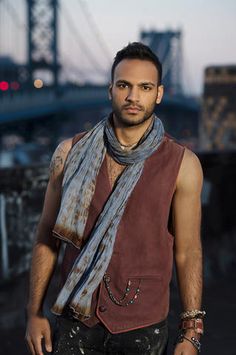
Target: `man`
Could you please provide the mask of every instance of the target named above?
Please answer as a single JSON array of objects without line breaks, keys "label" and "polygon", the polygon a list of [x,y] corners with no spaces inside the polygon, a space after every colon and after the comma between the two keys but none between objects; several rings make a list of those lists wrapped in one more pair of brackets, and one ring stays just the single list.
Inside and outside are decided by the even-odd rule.
[{"label": "man", "polygon": [[[200,310],[202,287],[202,255],[200,237],[200,196],[202,184],[202,172],[198,157],[166,135],[161,121],[154,114],[155,105],[161,102],[164,88],[161,83],[162,69],[158,58],[148,47],[140,43],[132,43],[117,53],[112,68],[109,96],[112,103],[112,113],[88,132],[62,142],[56,150],[52,159],[50,176],[42,214],[38,227],[36,243],[33,252],[26,338],[32,354],[42,354],[42,341],[44,340],[47,351],[56,354],[149,354],[161,355],[165,353],[168,335],[166,320],[169,304],[169,284],[172,272],[172,257],[174,252],[183,311],[181,315],[181,331],[173,351],[175,355],[197,355],[200,345],[199,339],[203,329],[204,312]],[[62,266],[62,286],[51,311],[59,316],[53,344],[49,322],[42,312],[42,304],[57,258],[61,242],[66,242],[66,249]]]}]

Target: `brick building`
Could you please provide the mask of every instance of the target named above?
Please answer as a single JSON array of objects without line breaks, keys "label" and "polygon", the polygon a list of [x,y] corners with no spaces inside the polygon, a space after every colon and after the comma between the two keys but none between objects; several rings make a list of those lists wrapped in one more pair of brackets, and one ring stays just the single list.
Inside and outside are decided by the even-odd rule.
[{"label": "brick building", "polygon": [[205,69],[205,78],[202,111],[200,123],[200,145],[203,150],[236,150],[236,65],[231,65],[227,66],[212,66]]}]

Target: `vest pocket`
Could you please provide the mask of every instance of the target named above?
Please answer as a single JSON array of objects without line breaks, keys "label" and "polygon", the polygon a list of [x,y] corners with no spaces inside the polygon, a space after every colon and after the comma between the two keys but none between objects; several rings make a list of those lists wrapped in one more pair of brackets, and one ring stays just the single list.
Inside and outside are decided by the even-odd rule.
[{"label": "vest pocket", "polygon": [[140,290],[138,298],[135,301],[133,305],[129,307],[130,314],[129,317],[132,321],[142,324],[149,324],[162,321],[167,317],[169,305],[169,280],[159,275],[144,275],[141,277],[129,277],[132,283],[134,288],[140,281]]},{"label": "vest pocket", "polygon": [[135,289],[139,284],[139,289],[140,297],[141,297],[144,290],[148,289],[152,290],[153,286],[154,288],[156,284],[159,285],[162,279],[161,275],[143,275],[139,277],[135,276],[131,276],[127,279],[130,280],[132,289]]},{"label": "vest pocket", "polygon": [[103,295],[100,299],[100,303],[105,303],[108,311],[102,315],[102,319],[106,318],[106,323],[111,326],[111,329],[116,332],[126,329],[135,329],[135,327],[146,326],[159,322],[165,319],[168,313],[169,289],[169,284],[165,277],[159,274],[147,274],[140,276],[132,274],[131,276],[117,275],[106,274],[108,282],[109,290],[107,289],[106,284],[102,288]]},{"label": "vest pocket", "polygon": [[[160,275],[144,275],[139,277],[135,276],[130,276],[127,281],[130,281],[130,297],[135,297],[134,301],[135,301],[136,306],[142,305],[142,308],[146,308],[146,306],[150,307],[151,305],[154,307],[156,303],[161,301],[160,300],[162,299],[165,292],[164,290],[165,288],[162,276]],[[134,296],[137,288],[139,289],[138,296],[139,297]]]},{"label": "vest pocket", "polygon": [[125,307],[138,303],[140,303],[140,298],[146,297],[152,294],[153,290],[158,290],[161,283],[162,277],[159,275],[130,276],[123,279],[122,283],[123,287],[119,287],[119,292],[116,286],[116,282],[113,284],[112,279],[108,274],[105,274],[103,278],[106,290],[108,294],[110,299],[114,304],[118,306]]}]

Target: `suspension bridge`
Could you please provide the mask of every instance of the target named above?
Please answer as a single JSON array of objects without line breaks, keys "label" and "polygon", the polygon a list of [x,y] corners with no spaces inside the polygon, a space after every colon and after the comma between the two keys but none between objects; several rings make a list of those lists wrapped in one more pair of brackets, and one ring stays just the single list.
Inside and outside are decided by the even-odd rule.
[{"label": "suspension bridge", "polygon": [[[92,124],[105,112],[110,109],[107,92],[110,74],[110,69],[113,56],[97,25],[87,3],[83,0],[72,1],[58,0],[20,0],[16,3],[12,0],[0,0],[0,125],[2,132],[18,128],[20,123],[28,125],[25,130],[29,130],[32,124],[40,124],[45,118],[50,119],[63,113],[91,110],[97,110],[98,114],[96,119],[91,119]],[[142,31],[139,40],[147,44],[157,53],[163,64],[165,95],[164,101],[159,110],[169,129],[179,134],[184,119],[184,126],[195,135],[197,131],[197,120],[199,109],[199,102],[184,95],[182,81],[182,62],[181,31],[175,31]]]}]

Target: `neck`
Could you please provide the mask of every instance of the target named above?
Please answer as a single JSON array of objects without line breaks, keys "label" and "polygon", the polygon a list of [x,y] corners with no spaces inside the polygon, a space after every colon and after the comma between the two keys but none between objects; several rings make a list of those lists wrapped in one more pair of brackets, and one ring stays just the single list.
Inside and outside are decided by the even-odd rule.
[{"label": "neck", "polygon": [[150,125],[153,121],[153,115],[147,120],[141,124],[136,126],[126,126],[119,122],[116,117],[113,113],[113,120],[114,130],[117,138],[121,145],[125,147],[131,147],[137,145],[140,140]]}]

